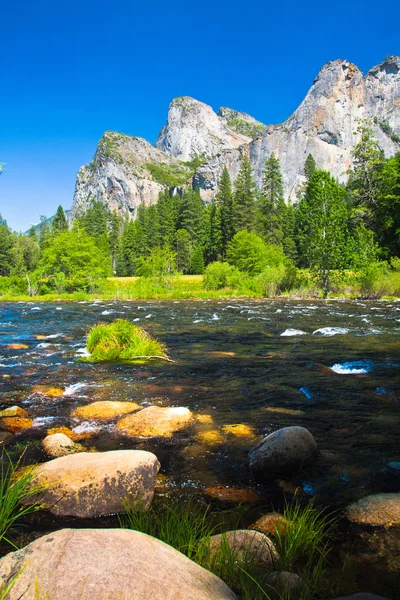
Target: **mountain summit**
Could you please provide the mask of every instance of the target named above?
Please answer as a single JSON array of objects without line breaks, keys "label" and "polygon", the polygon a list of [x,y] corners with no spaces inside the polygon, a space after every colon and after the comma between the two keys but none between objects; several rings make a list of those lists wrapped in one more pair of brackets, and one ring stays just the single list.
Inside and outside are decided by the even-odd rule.
[{"label": "mountain summit", "polygon": [[156,202],[160,191],[166,186],[173,189],[186,184],[199,188],[203,201],[209,201],[215,196],[224,166],[228,168],[232,178],[236,177],[242,156],[245,152],[250,158],[257,186],[261,185],[262,173],[266,159],[273,153],[280,159],[286,198],[295,198],[297,190],[304,182],[304,162],[310,152],[314,156],[317,167],[328,170],[341,181],[346,181],[348,168],[352,165],[352,150],[358,139],[356,128],[361,119],[372,120],[375,136],[387,157],[400,151],[400,57],[391,55],[364,75],[357,66],[347,60],[336,60],[323,65],[302,103],[284,123],[277,125],[265,125],[247,114],[224,107],[217,113],[207,104],[186,96],[173,99],[169,107],[167,122],[160,132],[154,147],[143,139],[107,131],[100,141],[93,162],[79,169],[70,220],[93,199],[99,200],[109,207],[134,218],[139,204],[149,205]]}]

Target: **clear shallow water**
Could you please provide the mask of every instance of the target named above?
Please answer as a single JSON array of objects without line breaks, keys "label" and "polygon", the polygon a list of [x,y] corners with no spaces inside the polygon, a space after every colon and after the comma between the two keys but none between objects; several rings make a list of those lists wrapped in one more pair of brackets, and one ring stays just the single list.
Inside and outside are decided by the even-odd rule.
[{"label": "clear shallow water", "polygon": [[[137,447],[152,450],[159,456],[163,470],[177,485],[199,487],[229,485],[257,487],[248,470],[247,450],[262,436],[282,427],[295,424],[307,427],[317,439],[322,454],[315,466],[285,481],[271,482],[259,489],[262,494],[275,498],[277,491],[300,485],[306,495],[315,496],[335,507],[376,490],[376,477],[387,462],[399,460],[400,392],[400,304],[380,302],[367,303],[347,302],[256,301],[235,299],[223,301],[126,302],[59,303],[55,304],[11,303],[0,305],[0,400],[2,409],[14,403],[23,406],[34,420],[34,427],[16,438],[20,441],[43,438],[49,428],[63,425],[95,434],[85,443],[100,450]],[[126,439],[110,424],[78,423],[69,417],[74,408],[97,400],[132,400],[143,405],[186,406],[196,414],[209,415],[207,424],[199,424],[167,441]],[[143,326],[166,344],[175,364],[153,362],[142,365],[89,364],[78,361],[84,352],[86,331],[97,321],[109,322],[119,317],[127,318]],[[64,396],[51,397],[33,390],[37,386],[62,388]],[[235,424],[248,425],[251,435],[238,436],[223,427]],[[7,344],[25,344],[28,349],[8,349]]]}]

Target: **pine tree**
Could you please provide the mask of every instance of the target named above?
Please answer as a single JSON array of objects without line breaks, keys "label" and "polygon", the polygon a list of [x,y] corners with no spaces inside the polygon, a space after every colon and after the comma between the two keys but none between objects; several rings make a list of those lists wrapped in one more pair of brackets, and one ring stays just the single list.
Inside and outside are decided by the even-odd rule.
[{"label": "pine tree", "polygon": [[206,246],[206,254],[209,262],[215,261],[223,257],[223,239],[221,211],[221,207],[217,205],[216,201],[212,201],[209,208],[209,231],[208,242]]},{"label": "pine tree", "polygon": [[61,205],[59,205],[56,212],[55,216],[53,217],[52,224],[52,229],[54,233],[59,233],[68,229],[68,226],[66,216],[64,211]]},{"label": "pine tree", "polygon": [[122,218],[118,216],[117,212],[114,210],[109,216],[109,235],[108,235],[111,258],[113,272],[116,273],[117,269],[117,263],[119,250],[123,228],[123,222]]},{"label": "pine tree", "polygon": [[292,203],[290,198],[285,206],[283,217],[282,229],[283,233],[283,242],[282,246],[286,256],[292,260],[296,264],[298,256],[297,249],[295,240],[296,232],[296,210]]},{"label": "pine tree", "polygon": [[193,244],[201,244],[204,240],[204,226],[205,224],[203,218],[204,207],[198,190],[186,189],[183,194],[182,201],[180,218],[179,220],[181,229],[185,229],[189,234]]},{"label": "pine tree", "polygon": [[316,163],[314,158],[312,154],[310,152],[307,157],[304,166],[304,173],[306,177],[306,178],[308,182],[311,178],[316,168]]},{"label": "pine tree", "polygon": [[190,272],[193,274],[204,274],[204,259],[202,247],[198,246],[193,248],[191,254],[191,261]]},{"label": "pine tree", "polygon": [[384,155],[382,150],[374,137],[373,131],[370,125],[367,121],[363,121],[357,129],[360,139],[352,151],[353,161],[353,171],[349,171],[350,178],[348,186],[353,193],[355,207],[361,207],[367,210],[369,214],[373,219],[373,212],[377,206],[379,191],[382,183],[381,179],[384,162]]},{"label": "pine tree", "polygon": [[348,232],[347,228],[348,210],[345,200],[345,191],[328,172],[321,170],[316,170],[311,178],[298,210],[298,224],[300,249],[307,262],[307,266],[316,274],[321,284],[326,298],[329,290],[331,270],[343,267],[348,259]]},{"label": "pine tree", "polygon": [[191,265],[192,243],[192,237],[186,229],[179,229],[176,233],[176,263],[178,271],[186,274],[190,272]]},{"label": "pine tree", "polygon": [[[215,223],[215,232],[214,236],[217,241],[216,244],[217,248],[220,240],[221,240],[221,257],[224,261],[228,244],[233,237],[234,233],[233,212],[233,197],[231,181],[227,167],[224,166],[218,191],[215,200],[217,212]],[[220,226],[220,232],[217,230]]]},{"label": "pine tree", "polygon": [[262,237],[269,243],[277,245],[282,245],[284,236],[283,227],[286,210],[283,192],[283,183],[279,160],[272,154],[266,161],[263,176],[261,195],[259,203],[260,213],[259,226]]},{"label": "pine tree", "polygon": [[49,221],[46,216],[42,215],[40,216],[39,235],[39,243],[41,251],[43,252],[50,242],[52,237]]},{"label": "pine tree", "polygon": [[235,187],[233,203],[233,221],[235,232],[243,230],[252,231],[255,225],[256,204],[255,203],[255,184],[252,175],[252,171],[249,159],[245,154],[241,162],[241,166],[235,183]]},{"label": "pine tree", "polygon": [[76,227],[83,227],[89,235],[96,239],[105,234],[108,235],[108,227],[107,225],[108,213],[102,202],[93,199],[86,211],[76,219]]}]

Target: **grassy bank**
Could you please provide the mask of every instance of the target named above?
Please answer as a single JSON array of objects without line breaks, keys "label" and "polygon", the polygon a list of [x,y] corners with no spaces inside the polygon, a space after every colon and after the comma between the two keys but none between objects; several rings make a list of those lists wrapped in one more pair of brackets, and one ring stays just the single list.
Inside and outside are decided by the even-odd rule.
[{"label": "grassy bank", "polygon": [[[197,300],[241,297],[250,298],[262,298],[266,296],[245,287],[227,287],[217,290],[204,290],[202,275],[184,275],[182,276],[174,276],[162,281],[139,277],[113,277],[99,281],[91,292],[77,291],[70,293],[52,293],[30,296],[26,294],[4,293],[0,296],[0,302],[15,301],[29,302],[92,301],[99,299],[111,301],[116,300],[158,300],[189,299]],[[322,298],[322,291],[310,285],[302,286],[274,297],[293,299],[315,299]],[[347,286],[336,286],[328,297],[332,299],[339,298],[352,299],[364,297],[355,286],[345,285]],[[372,297],[390,300],[396,300],[399,296],[383,293],[390,290],[381,289],[382,293],[373,294]]]}]

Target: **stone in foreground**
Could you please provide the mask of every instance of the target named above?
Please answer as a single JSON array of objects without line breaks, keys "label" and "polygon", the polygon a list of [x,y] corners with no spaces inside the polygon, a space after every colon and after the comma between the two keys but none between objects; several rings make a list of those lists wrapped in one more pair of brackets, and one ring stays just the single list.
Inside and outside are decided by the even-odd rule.
[{"label": "stone in foreground", "polygon": [[35,582],[37,581],[41,597],[53,600],[108,600],[112,599],[135,600],[235,600],[236,596],[221,579],[194,563],[178,551],[158,540],[140,532],[120,529],[63,529],[37,539],[22,550],[10,553],[0,560],[0,577],[5,582],[10,582],[16,573],[21,573],[8,595],[9,600],[30,600],[35,598]]},{"label": "stone in foreground", "polygon": [[9,417],[28,417],[28,413],[23,409],[17,406],[12,406],[10,407],[5,409],[0,412],[0,418]]},{"label": "stone in foreground", "polygon": [[400,493],[382,493],[368,496],[348,506],[346,510],[346,516],[351,521],[360,524],[375,526],[381,526],[400,525]]},{"label": "stone in foreground", "polygon": [[212,536],[209,541],[210,552],[212,557],[218,557],[219,551],[223,548],[226,543],[234,557],[235,561],[243,563],[250,562],[260,566],[272,565],[274,561],[279,558],[278,553],[273,543],[268,537],[261,533],[253,530],[236,530]]},{"label": "stone in foreground", "polygon": [[53,514],[61,516],[74,516],[84,518],[89,518],[123,511],[124,500],[135,502],[139,500],[142,509],[149,509],[153,496],[156,476],[160,467],[157,457],[149,452],[138,450],[123,450],[100,453],[96,452],[90,453],[84,452],[58,458],[40,465],[36,469],[35,482],[49,486],[40,498]]},{"label": "stone in foreground", "polygon": [[380,596],[366,592],[360,592],[362,593],[358,593],[348,596],[337,598],[334,600],[388,600],[384,597]]},{"label": "stone in foreground", "polygon": [[57,458],[68,455],[80,452],[84,452],[85,450],[84,446],[73,441],[66,435],[62,433],[56,433],[45,437],[42,442],[42,447],[47,455],[53,458]]},{"label": "stone in foreground", "polygon": [[298,426],[293,426],[280,429],[267,436],[258,444],[251,449],[249,453],[250,461],[250,468],[257,474],[264,477],[273,476],[279,473],[285,473],[300,469],[313,463],[318,453],[317,444],[311,433],[305,428]]},{"label": "stone in foreground", "polygon": [[80,420],[92,420],[107,421],[112,420],[120,416],[140,410],[141,406],[136,403],[132,402],[108,401],[98,401],[88,405],[79,407],[74,410],[71,415],[74,418]]},{"label": "stone in foreground", "polygon": [[193,419],[192,413],[189,409],[182,407],[175,407],[171,408],[167,407],[151,406],[136,413],[123,418],[117,422],[117,428],[131,437],[153,437],[157,436],[169,438],[176,432],[180,431],[188,427],[191,423]]}]

